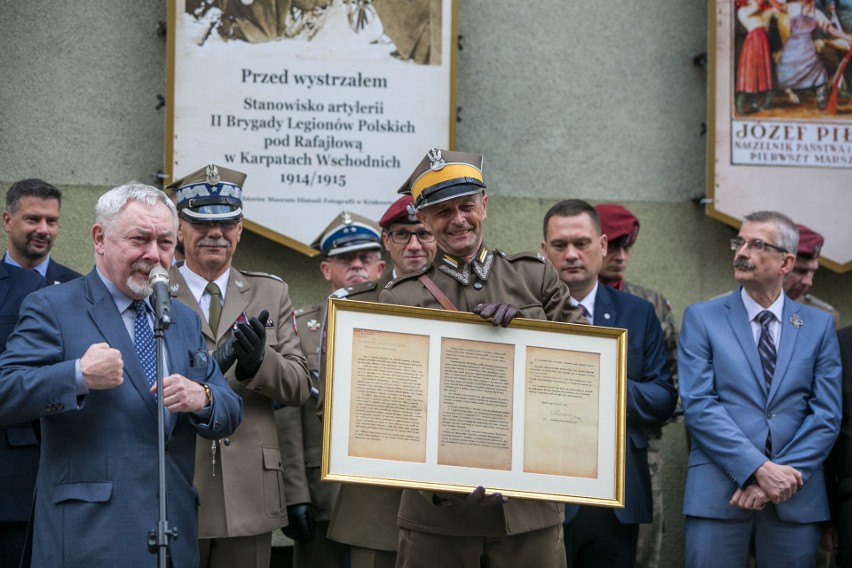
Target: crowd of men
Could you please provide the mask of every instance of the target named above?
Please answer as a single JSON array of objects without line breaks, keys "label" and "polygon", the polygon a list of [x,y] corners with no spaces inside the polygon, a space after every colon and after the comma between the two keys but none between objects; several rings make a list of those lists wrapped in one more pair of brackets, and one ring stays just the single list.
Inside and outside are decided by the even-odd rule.
[{"label": "crowd of men", "polygon": [[[680,334],[665,296],[624,278],[640,222],[625,206],[565,199],[544,213],[541,253],[512,253],[487,245],[482,237],[489,204],[480,154],[430,149],[378,223],[346,210],[337,215],[314,241],[330,297],[477,313],[499,329],[525,318],[627,329],[624,508],[611,508],[511,498],[487,490],[488,479],[467,494],[321,482],[327,303],[294,309],[287,283],[275,276],[231,266],[242,233],[244,173],[211,164],[177,179],[163,191],[133,182],[109,190],[97,202],[92,237],[95,266],[85,277],[55,262],[49,254],[58,233],[61,191],[41,180],[25,180],[10,187],[3,216],[9,246],[0,269],[0,533],[0,566],[154,566],[148,535],[158,527],[158,446],[163,446],[168,517],[179,533],[167,543],[171,567],[269,567],[273,532],[280,529],[294,541],[294,567],[658,567],[663,544],[661,429],[681,412],[689,435],[689,465],[684,496],[686,566],[745,566],[814,566],[820,545],[843,567],[852,564],[852,327],[840,330],[837,312],[809,293],[823,242],[822,236],[773,210],[750,213],[731,242],[736,290],[686,308]],[[170,320],[161,352],[154,345],[163,320],[150,277],[157,266],[169,271]],[[156,435],[159,418],[165,421],[163,441]]]}]

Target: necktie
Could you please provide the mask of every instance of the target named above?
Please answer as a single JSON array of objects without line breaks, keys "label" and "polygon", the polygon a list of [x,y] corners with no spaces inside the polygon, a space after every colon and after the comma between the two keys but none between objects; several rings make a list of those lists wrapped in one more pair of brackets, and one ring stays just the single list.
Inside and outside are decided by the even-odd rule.
[{"label": "necktie", "polygon": [[590,313],[586,307],[582,304],[578,304],[578,308],[579,308],[583,316],[587,319],[590,324],[593,324],[593,319]]},{"label": "necktie", "polygon": [[[770,389],[774,373],[776,362],[776,349],[769,332],[769,325],[774,318],[773,314],[767,310],[763,310],[757,317],[758,322],[761,326],[761,330],[758,345],[758,349],[764,376],[767,392]],[[765,443],[765,453],[767,456],[771,455],[772,446],[770,430]]]},{"label": "necktie", "polygon": [[214,335],[217,335],[219,322],[222,308],[220,298],[220,290],[215,282],[209,282],[205,289],[210,294],[211,298],[208,315],[208,322]]},{"label": "necktie", "polygon": [[155,344],[152,330],[147,317],[146,306],[144,300],[138,300],[133,302],[133,306],[136,312],[135,322],[134,323],[135,347],[145,374],[147,382],[149,387],[153,387],[156,383],[156,355]]}]

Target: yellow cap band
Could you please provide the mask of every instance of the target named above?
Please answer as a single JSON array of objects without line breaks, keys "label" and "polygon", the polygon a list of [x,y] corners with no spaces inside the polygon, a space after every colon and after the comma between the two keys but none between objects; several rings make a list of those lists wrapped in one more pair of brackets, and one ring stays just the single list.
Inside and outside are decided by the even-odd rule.
[{"label": "yellow cap band", "polygon": [[481,182],[483,181],[482,173],[476,168],[468,164],[460,163],[452,163],[446,165],[439,170],[428,170],[415,181],[412,185],[411,191],[412,197],[416,200],[423,191],[428,188],[443,182],[459,178],[473,178]]}]

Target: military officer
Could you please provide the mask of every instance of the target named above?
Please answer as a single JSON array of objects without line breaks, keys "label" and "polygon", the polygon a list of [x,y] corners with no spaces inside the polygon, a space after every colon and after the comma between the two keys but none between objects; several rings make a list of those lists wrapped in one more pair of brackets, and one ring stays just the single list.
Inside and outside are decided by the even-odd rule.
[{"label": "military officer", "polygon": [[[560,280],[553,266],[540,255],[531,253],[511,254],[490,248],[483,242],[482,231],[487,212],[487,200],[482,172],[482,155],[432,148],[399,191],[414,197],[418,217],[435,236],[438,246],[435,262],[417,272],[397,278],[381,292],[380,299],[385,303],[472,311],[505,328],[515,316],[581,323],[587,322],[571,303],[568,287]],[[565,554],[562,539],[563,506],[559,504],[519,499],[506,500],[501,494],[488,494],[481,486],[468,495],[449,494],[404,490],[399,511],[400,540],[397,566],[404,568],[446,566],[478,568],[484,560],[487,565],[565,567]]]},{"label": "military officer", "polygon": [[812,286],[815,273],[819,268],[819,259],[824,240],[822,235],[803,225],[797,223],[796,227],[799,231],[799,242],[796,259],[793,269],[788,273],[784,281],[784,291],[792,299],[802,304],[812,306],[828,313],[833,317],[836,328],[840,329],[840,316],[837,310],[826,302],[807,292]]},{"label": "military officer", "polygon": [[242,190],[245,174],[212,164],[178,179],[167,188],[176,192],[176,204],[180,215],[179,240],[184,246],[186,261],[173,266],[170,272],[171,294],[199,314],[208,348],[213,351],[232,389],[243,398],[243,422],[234,435],[212,442],[200,439],[196,449],[195,485],[200,498],[199,527],[200,567],[269,567],[272,531],[287,524],[282,461],[272,404],[300,405],[309,397],[310,387],[307,364],[299,348],[287,284],[273,275],[236,270],[231,263],[242,232]]},{"label": "military officer", "polygon": [[[287,507],[290,524],[283,532],[294,540],[294,567],[301,568],[320,566],[331,568],[343,567],[347,551],[342,543],[328,539],[329,523],[340,485],[320,482],[320,471],[322,447],[322,424],[317,417],[317,399],[315,395],[300,408],[283,408],[276,412],[280,444],[285,463],[285,485],[287,493]],[[376,281],[382,277],[386,265],[380,254],[380,229],[374,222],[354,213],[341,212],[322,232],[312,245],[325,255],[320,267],[324,278],[340,297],[352,292],[376,295]],[[321,339],[325,325],[326,304],[316,304],[296,311],[296,321],[302,350],[308,361],[315,393],[319,387],[321,361],[320,352]]]},{"label": "military officer", "polygon": [[[392,568],[396,565],[399,530],[397,524],[397,518],[402,490],[395,488],[353,484],[342,486],[333,512],[328,534],[329,538],[350,545],[351,568]],[[413,272],[431,264],[434,258],[437,246],[434,236],[417,217],[411,195],[405,194],[393,203],[379,221],[382,232],[382,242],[391,259],[392,267],[374,286],[372,282],[341,289],[334,294],[351,300],[378,301],[381,289],[389,282],[390,278]]]},{"label": "military officer", "polygon": [[[602,283],[647,300],[653,305],[662,328],[669,369],[677,389],[677,344],[678,330],[670,302],[660,293],[627,280],[624,277],[633,247],[638,237],[640,225],[638,219],[626,208],[617,204],[606,203],[595,206],[601,222],[602,233],[608,238],[608,248],[599,277]],[[655,568],[659,565],[664,533],[663,475],[664,459],[661,442],[662,430],[658,426],[648,429],[648,463],[651,474],[651,483],[653,506],[653,523],[639,525],[636,559],[637,568]]]}]

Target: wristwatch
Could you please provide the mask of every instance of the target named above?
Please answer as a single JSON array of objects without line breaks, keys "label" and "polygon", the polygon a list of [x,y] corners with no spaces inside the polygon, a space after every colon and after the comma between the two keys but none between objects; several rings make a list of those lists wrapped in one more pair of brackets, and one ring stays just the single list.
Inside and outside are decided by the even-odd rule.
[{"label": "wristwatch", "polygon": [[202,384],[203,388],[204,388],[207,401],[205,408],[211,404],[212,400],[212,396],[211,391],[208,385],[205,383],[206,384]]}]

